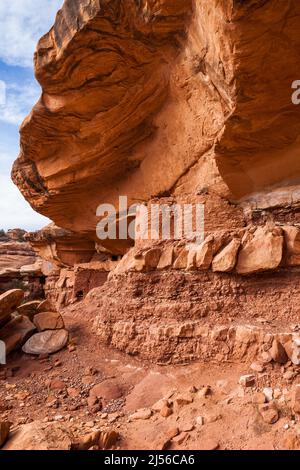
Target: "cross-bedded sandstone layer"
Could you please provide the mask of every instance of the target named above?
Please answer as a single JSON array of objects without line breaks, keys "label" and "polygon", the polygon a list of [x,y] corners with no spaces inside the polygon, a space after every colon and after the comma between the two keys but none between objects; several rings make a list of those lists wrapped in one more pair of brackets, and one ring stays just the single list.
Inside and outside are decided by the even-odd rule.
[{"label": "cross-bedded sandstone layer", "polygon": [[[179,180],[194,165],[199,166],[197,183],[201,185],[201,171],[213,176],[205,157],[206,152],[217,144],[214,154],[222,174],[234,193],[241,195],[289,176],[274,169],[278,164],[286,166],[284,158],[276,158],[274,152],[295,143],[298,130],[298,114],[290,99],[290,84],[296,73],[299,46],[296,33],[292,33],[300,5],[290,1],[285,8],[280,8],[280,2],[207,2],[167,1],[153,2],[127,0],[98,2],[65,2],[53,28],[39,43],[36,55],[36,75],[43,88],[42,97],[22,126],[21,154],[13,169],[14,180],[34,207],[50,217],[63,227],[92,234],[95,229],[95,214],[98,203],[114,201],[117,194],[128,194],[132,200],[143,200],[181,186]],[[290,64],[278,73],[278,58],[281,53]],[[261,171],[272,154],[272,171]]]},{"label": "cross-bedded sandstone layer", "polygon": [[[41,99],[23,125],[21,132],[21,153],[13,171],[13,177],[27,199],[40,211],[48,214],[59,226],[80,232],[88,232],[94,237],[96,209],[101,202],[111,202],[110,192],[129,178],[147,157],[145,146],[137,148],[156,133],[155,117],[168,98],[170,81],[170,71],[183,43],[187,15],[191,13],[189,1],[178,0],[170,2],[142,2],[130,0],[119,1],[66,1],[63,8],[58,14],[54,27],[39,43],[35,59],[37,77],[43,89]],[[152,191],[158,192],[163,189],[150,170],[142,172],[138,188],[132,192],[135,197],[146,199]],[[142,181],[144,173],[149,181]],[[169,186],[175,181],[172,176]]]},{"label": "cross-bedded sandstone layer", "polygon": [[298,0],[225,1],[207,0],[93,0],[65,1],[50,32],[40,40],[35,58],[36,75],[43,89],[41,98],[23,124],[21,131],[21,152],[13,170],[13,179],[33,206],[62,227],[94,237],[96,222],[96,208],[101,203],[114,202],[119,194],[128,194],[130,201],[146,201],[152,196],[178,191],[191,192],[205,184],[215,185],[219,171],[234,197],[240,197],[272,185],[298,179],[300,171],[298,159],[299,109],[291,103],[291,83],[298,77],[300,44],[298,29],[300,6]]}]

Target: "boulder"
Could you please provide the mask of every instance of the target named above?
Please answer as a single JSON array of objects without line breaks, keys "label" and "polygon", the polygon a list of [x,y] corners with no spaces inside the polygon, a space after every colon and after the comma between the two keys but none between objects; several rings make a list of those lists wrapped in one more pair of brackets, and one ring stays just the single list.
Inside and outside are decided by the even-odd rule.
[{"label": "boulder", "polygon": [[174,269],[185,269],[187,268],[188,256],[189,251],[185,248],[183,248],[179,253],[173,265]]},{"label": "boulder", "polygon": [[214,251],[214,238],[210,235],[202,244],[198,245],[192,245],[188,253],[187,270],[208,270],[210,267],[212,262]]},{"label": "boulder", "polygon": [[70,450],[73,437],[70,431],[67,430],[65,425],[57,423],[44,423],[37,421],[24,425],[20,429],[13,433],[3,449],[7,451],[43,451],[48,450],[63,451]]},{"label": "boulder", "polygon": [[259,362],[256,362],[256,361],[252,363],[251,362],[250,369],[255,372],[260,373],[264,372],[265,368],[263,364]]},{"label": "boulder", "polygon": [[269,424],[273,424],[277,422],[279,418],[279,413],[274,403],[267,403],[259,405],[259,412],[265,422]]},{"label": "boulder", "polygon": [[144,420],[148,420],[152,415],[152,411],[149,409],[145,408],[143,409],[137,410],[136,412],[132,414],[129,418],[130,421]]},{"label": "boulder", "polygon": [[36,328],[27,316],[17,316],[4,326],[0,330],[0,340],[4,342],[6,346],[6,353],[8,354],[17,349],[21,347],[30,337],[34,332]]},{"label": "boulder", "polygon": [[213,235],[214,240],[213,247],[213,256],[214,256],[220,252],[221,250],[222,249],[229,244],[232,238],[228,232],[229,231],[224,230],[220,230],[222,231],[219,231]]},{"label": "boulder", "polygon": [[188,251],[187,262],[186,270],[195,270],[196,268],[196,253],[195,249],[192,249]]},{"label": "boulder", "polygon": [[90,397],[94,397],[98,399],[103,399],[107,401],[115,400],[120,398],[124,395],[124,391],[122,387],[121,387],[116,379],[108,379],[94,386],[90,391]]},{"label": "boulder", "polygon": [[213,438],[208,437],[201,440],[198,444],[196,448],[196,450],[201,451],[211,451],[218,450],[220,447],[220,443],[216,439],[212,437]]},{"label": "boulder", "polygon": [[300,365],[300,339],[299,337],[295,337],[285,343],[284,344],[284,348],[288,357],[294,365]]},{"label": "boulder", "polygon": [[22,349],[24,353],[36,355],[47,354],[53,354],[64,348],[67,344],[69,336],[68,332],[63,329],[59,330],[49,330],[33,335],[25,344]]},{"label": "boulder", "polygon": [[133,250],[129,250],[127,254],[120,260],[113,272],[116,275],[128,272],[129,271],[133,271],[142,272],[145,268],[145,261],[144,257],[140,254],[139,255],[135,254]]},{"label": "boulder", "polygon": [[160,399],[160,400],[156,402],[152,405],[151,409],[156,412],[160,412],[165,406],[169,406],[168,400],[166,399]]},{"label": "boulder", "polygon": [[264,393],[260,392],[257,392],[253,394],[252,398],[252,402],[259,405],[264,404],[266,401],[266,397]]},{"label": "boulder", "polygon": [[213,256],[214,242],[214,238],[212,237],[208,237],[201,245],[196,251],[196,256],[195,260],[196,268],[200,270],[208,270],[210,267],[212,262]]},{"label": "boulder", "polygon": [[247,240],[243,245],[240,251],[236,268],[236,271],[240,274],[250,274],[264,271],[277,269],[282,261],[283,251],[283,238],[281,229],[277,227],[271,228],[267,227],[260,227],[255,231],[254,235]]},{"label": "boulder", "polygon": [[286,248],[286,264],[292,266],[300,265],[300,229],[294,226],[285,226],[281,229],[283,229],[284,236]]},{"label": "boulder", "polygon": [[173,410],[171,406],[165,405],[160,411],[160,415],[165,418],[166,418],[172,415],[173,414]]},{"label": "boulder", "polygon": [[39,332],[42,332],[48,330],[54,330],[63,329],[64,327],[64,322],[62,316],[57,312],[45,312],[37,314],[36,314],[33,320],[34,325],[36,326]]},{"label": "boulder", "polygon": [[158,264],[159,263],[162,252],[162,250],[158,248],[154,248],[149,250],[144,254],[144,257],[145,267],[149,269],[156,269]]},{"label": "boulder", "polygon": [[4,323],[17,308],[18,307],[19,307],[22,302],[24,298],[24,292],[20,289],[16,289],[5,292],[4,294],[0,295],[0,325]]},{"label": "boulder", "polygon": [[39,303],[37,310],[37,313],[49,312],[53,312],[56,311],[56,310],[48,299],[46,299]]},{"label": "boulder", "polygon": [[134,271],[141,272],[145,270],[145,260],[143,256],[139,256],[141,257],[135,257],[133,258],[128,266],[128,271]]},{"label": "boulder", "polygon": [[37,309],[40,304],[40,301],[30,301],[32,302],[28,302],[21,305],[17,308],[18,313],[21,315],[27,316],[31,321],[37,312]]},{"label": "boulder", "polygon": [[270,348],[269,352],[271,356],[274,361],[281,364],[285,364],[288,360],[288,357],[286,352],[283,346],[278,340],[274,339],[271,349]]},{"label": "boulder", "polygon": [[242,375],[239,379],[239,384],[243,386],[244,387],[253,387],[255,384],[255,376],[251,374],[247,374],[249,375]]},{"label": "boulder", "polygon": [[264,387],[262,391],[262,392],[265,396],[265,398],[268,403],[273,401],[274,396],[274,392],[272,388],[270,387]]},{"label": "boulder", "polygon": [[215,272],[230,272],[234,269],[236,262],[238,251],[240,247],[240,240],[234,238],[226,247],[222,249],[220,253],[217,254],[213,260],[212,265],[212,270]]},{"label": "boulder", "polygon": [[162,251],[157,268],[159,270],[161,270],[169,268],[173,265],[174,257],[174,250],[173,246],[168,246]]},{"label": "boulder", "polygon": [[67,386],[65,382],[59,379],[55,379],[50,381],[49,386],[50,390],[55,391],[60,391],[65,390]]},{"label": "boulder", "polygon": [[173,403],[175,407],[179,408],[181,407],[192,403],[194,399],[192,395],[188,392],[179,394],[174,398]]},{"label": "boulder", "polygon": [[292,393],[292,408],[295,413],[300,414],[300,384],[296,384],[296,385]]}]

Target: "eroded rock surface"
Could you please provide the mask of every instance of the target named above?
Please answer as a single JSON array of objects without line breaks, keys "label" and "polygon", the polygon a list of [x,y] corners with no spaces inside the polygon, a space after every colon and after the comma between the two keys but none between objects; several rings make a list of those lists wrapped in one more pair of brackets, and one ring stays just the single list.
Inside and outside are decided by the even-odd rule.
[{"label": "eroded rock surface", "polygon": [[[191,190],[197,178],[199,186],[211,185],[220,180],[212,162],[216,161],[220,172],[233,194],[240,196],[259,190],[269,185],[298,177],[300,170],[297,157],[299,128],[298,109],[291,102],[291,85],[297,76],[300,45],[296,19],[300,12],[298,0],[287,2],[282,9],[271,0],[263,2],[207,1],[178,0],[142,1],[131,0],[100,2],[65,1],[52,30],[39,41],[35,59],[36,75],[43,88],[43,95],[21,128],[21,152],[12,172],[14,180],[34,207],[65,228],[94,237],[96,221],[96,208],[102,202],[115,202],[117,194],[125,194],[131,200],[148,201],[148,197],[188,185]],[[114,193],[113,182],[118,182],[118,193]],[[208,152],[217,144],[213,153]]]},{"label": "eroded rock surface", "polygon": [[[13,172],[14,179],[24,194],[38,210],[49,215],[59,226],[80,232],[89,232],[94,237],[96,208],[110,190],[110,182],[124,179],[137,172],[133,179],[142,180],[132,195],[148,199],[154,179],[150,175],[153,164],[149,153],[147,168],[140,169],[141,162],[146,159],[145,147],[138,148],[145,140],[154,135],[155,126],[153,119],[166,102],[169,90],[170,65],[176,60],[185,33],[187,18],[191,13],[191,1],[184,0],[152,2],[137,2],[133,0],[101,2],[84,0],[74,2],[66,1],[52,30],[39,43],[35,60],[37,77],[43,88],[43,96],[22,126],[22,150]],[[165,185],[170,188],[188,165],[183,157]],[[156,192],[162,191],[161,178],[157,182]],[[45,122],[42,130],[37,122]],[[159,151],[162,147],[157,143]]]},{"label": "eroded rock surface", "polygon": [[[220,324],[220,316],[229,322],[238,317],[242,328],[247,318],[297,319],[300,205],[298,139],[300,129],[299,110],[292,102],[292,82],[298,77],[300,44],[297,21],[300,14],[300,2],[292,0],[279,7],[275,1],[196,0],[105,0],[66,0],[50,32],[39,41],[35,58],[36,75],[43,89],[43,95],[21,127],[21,151],[12,171],[13,179],[32,206],[57,223],[28,238],[44,261],[41,270],[46,279],[45,292],[54,305],[64,305],[83,298],[94,288],[93,296],[87,296],[86,308],[96,316],[95,326],[101,340],[127,352],[160,361],[210,357],[209,341],[210,321]],[[191,253],[188,239],[150,240],[98,240],[96,236],[97,208],[101,203],[117,205],[119,195],[126,195],[129,204],[204,204],[204,243]],[[285,354],[295,363],[299,360],[297,340],[291,338]],[[220,347],[223,356],[245,357],[244,344],[242,340],[236,351]]]},{"label": "eroded rock surface", "polygon": [[30,423],[23,426],[12,434],[9,440],[2,450],[9,451],[47,451],[51,450],[60,451],[66,451],[71,449],[72,435],[64,426],[58,423],[47,424],[37,421],[36,422]]},{"label": "eroded rock surface", "polygon": [[5,320],[19,307],[22,302],[24,298],[24,292],[20,289],[16,289],[8,291],[0,296],[0,322]]}]

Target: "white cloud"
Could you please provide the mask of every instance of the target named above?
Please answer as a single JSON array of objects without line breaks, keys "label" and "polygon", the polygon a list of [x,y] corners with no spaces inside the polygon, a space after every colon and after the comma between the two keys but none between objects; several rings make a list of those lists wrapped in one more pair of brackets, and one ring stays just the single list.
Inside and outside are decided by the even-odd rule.
[{"label": "white cloud", "polygon": [[[28,230],[36,230],[49,223],[48,219],[36,213],[24,199],[11,181],[9,173],[12,162],[16,158],[18,136],[17,127],[4,126],[8,123],[18,127],[39,97],[40,89],[37,83],[33,80],[22,80],[23,74],[20,70],[7,67],[3,69],[6,82],[0,80],[0,142],[0,228],[6,229],[19,227]],[[0,60],[10,66],[16,66],[32,68],[34,51],[39,38],[48,31],[54,21],[57,10],[61,7],[63,0],[0,0],[0,29],[1,33],[0,50]],[[13,77],[9,82],[9,76]]]},{"label": "white cloud", "polygon": [[56,13],[63,3],[63,0],[0,0],[0,29],[1,33],[0,50],[0,60],[9,65],[17,65],[25,67],[32,67],[33,55],[38,39],[49,30],[54,21]]},{"label": "white cloud", "polygon": [[0,103],[0,121],[11,124],[19,126],[37,100],[40,94],[40,88],[36,82],[29,80],[21,85],[13,83],[5,83],[6,94],[5,99],[3,104]]},{"label": "white cloud", "polygon": [[22,228],[28,231],[33,231],[41,228],[49,223],[48,219],[33,211],[29,204],[22,198],[18,190],[11,181],[9,175],[0,175],[0,229]]},{"label": "white cloud", "polygon": [[0,142],[0,229],[22,228],[28,231],[32,231],[37,230],[48,224],[50,221],[41,215],[35,212],[22,196],[17,187],[13,183],[10,176],[10,171],[12,163],[16,157],[17,150],[13,148],[10,149]]}]

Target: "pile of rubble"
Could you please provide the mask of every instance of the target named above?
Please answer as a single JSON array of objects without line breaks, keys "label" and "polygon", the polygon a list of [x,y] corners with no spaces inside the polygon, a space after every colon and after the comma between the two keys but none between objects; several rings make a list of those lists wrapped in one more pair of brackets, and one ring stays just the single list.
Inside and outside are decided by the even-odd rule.
[{"label": "pile of rubble", "polygon": [[52,306],[47,300],[40,300],[23,303],[24,299],[24,292],[18,288],[5,293],[0,296],[0,340],[5,346],[5,351],[6,355],[21,348],[25,353],[35,355],[52,354],[60,350],[66,346],[68,342],[69,336],[64,326],[64,322],[62,317]]},{"label": "pile of rubble", "polygon": [[[222,379],[216,383],[216,389],[209,386],[198,387],[192,386],[187,390],[183,391],[173,390],[149,408],[139,409],[129,416],[129,422],[153,420],[157,421],[163,419],[168,420],[173,424],[168,431],[158,435],[155,448],[161,450],[169,449],[173,450],[178,449],[183,445],[189,447],[188,442],[193,441],[192,449],[207,450],[215,450],[222,446],[216,437],[212,437],[199,442],[197,437],[203,428],[209,430],[210,423],[216,423],[223,420],[223,415],[221,411],[225,412],[227,406],[234,405],[250,405],[253,415],[260,424],[273,425],[278,423],[286,433],[281,440],[280,447],[288,449],[299,449],[300,445],[299,417],[300,391],[300,385],[296,384],[290,388],[281,388],[263,387],[258,384],[264,380],[261,371],[258,376],[250,374],[241,376],[236,389],[230,390],[228,381]],[[207,411],[209,404],[214,406],[215,411]],[[221,406],[216,406],[216,400]],[[269,428],[271,435],[273,431]],[[276,430],[281,429],[277,426]]]},{"label": "pile of rubble", "polygon": [[202,271],[210,270],[217,273],[224,273],[235,272],[241,275],[248,275],[268,271],[272,271],[284,266],[300,266],[300,230],[298,226],[290,225],[279,226],[269,222],[264,226],[249,226],[234,232],[223,231],[208,235],[201,245],[187,245],[182,241],[169,244],[158,243],[156,247],[134,248],[127,253],[114,271],[114,274],[121,274],[130,271],[145,272],[170,269],[193,271],[197,270]]}]

